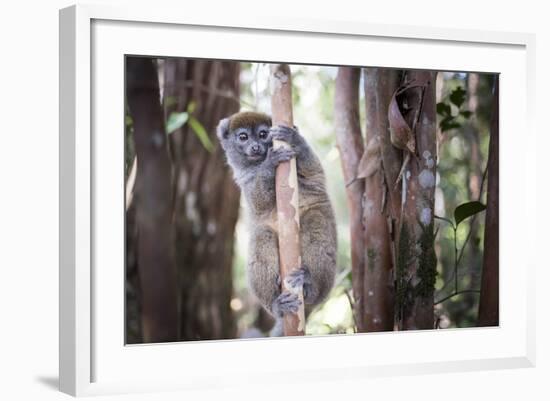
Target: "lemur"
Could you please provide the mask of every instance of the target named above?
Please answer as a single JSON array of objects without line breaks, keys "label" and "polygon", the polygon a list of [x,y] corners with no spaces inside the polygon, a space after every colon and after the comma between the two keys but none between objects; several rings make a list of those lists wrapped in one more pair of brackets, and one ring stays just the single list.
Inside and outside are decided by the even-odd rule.
[{"label": "lemur", "polygon": [[[295,127],[279,126],[272,127],[272,121],[269,115],[255,112],[240,112],[220,121],[217,130],[217,135],[224,150],[235,180],[244,195],[250,217],[250,237],[247,267],[247,275],[250,287],[265,309],[276,318],[275,335],[281,335],[283,314],[296,312],[300,305],[298,296],[287,291],[281,292],[279,269],[278,231],[275,192],[275,170],[279,163],[296,157],[299,191],[299,208],[302,266],[298,266],[287,279],[291,286],[302,285],[306,313],[325,299],[333,285],[336,268],[337,240],[335,217],[326,189],[324,171],[318,158]],[[284,141],[291,145],[289,149],[273,147],[273,139]]]}]

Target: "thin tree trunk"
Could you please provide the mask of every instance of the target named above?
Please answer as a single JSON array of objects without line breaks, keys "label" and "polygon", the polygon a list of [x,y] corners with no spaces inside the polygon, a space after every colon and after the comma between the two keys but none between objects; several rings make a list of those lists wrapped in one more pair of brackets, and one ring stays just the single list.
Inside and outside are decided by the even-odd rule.
[{"label": "thin tree trunk", "polygon": [[[181,305],[180,318],[180,340],[230,339],[236,336],[235,317],[230,305],[233,294],[232,271],[235,227],[238,217],[240,193],[225,163],[223,151],[215,137],[215,128],[219,120],[238,111],[240,64],[235,62],[177,59],[166,59],[164,65],[164,94],[165,116],[169,117],[170,113],[189,111],[190,104],[194,103],[194,110],[191,114],[203,127],[214,147],[211,151],[206,149],[189,121],[169,136],[173,159],[174,181],[174,212],[172,217],[176,230],[176,258]],[[233,94],[232,98],[219,95],[220,91]]]},{"label": "thin tree trunk", "polygon": [[359,94],[360,68],[339,67],[335,85],[335,107],[334,114],[336,137],[346,188],[347,200],[349,212],[351,247],[352,281],[354,303],[353,308],[354,319],[358,332],[366,332],[364,309],[364,277],[365,267],[363,211],[362,201],[364,193],[364,180],[356,179],[359,162],[364,152],[364,143],[360,127],[359,108]]},{"label": "thin tree trunk", "polygon": [[[283,322],[285,336],[305,335],[305,314],[302,288],[294,288],[288,285],[285,278],[292,270],[301,267],[299,211],[297,171],[295,157],[289,161],[278,165],[275,178],[278,227],[279,261],[282,290],[290,291],[297,294],[301,301],[301,306],[296,314],[285,314]],[[272,91],[271,98],[273,126],[280,125],[293,126],[290,68],[285,64],[276,64],[271,67]],[[273,148],[290,146],[281,141],[274,141]]]},{"label": "thin tree trunk", "polygon": [[[393,95],[398,89],[403,72],[399,70],[393,70],[378,68],[364,69],[364,82],[366,95],[370,90],[370,82],[379,82],[375,92],[379,95],[370,103],[376,106],[376,117],[372,117],[379,126],[379,135],[380,151],[386,189],[386,199],[384,209],[386,215],[391,246],[393,271],[394,313],[394,329],[399,328],[398,321],[399,308],[398,277],[398,248],[399,230],[402,212],[401,207],[402,200],[401,185],[396,185],[403,162],[403,152],[392,143],[389,119],[389,106]],[[370,74],[372,78],[368,79]]]},{"label": "thin tree trunk", "polygon": [[482,166],[479,134],[477,117],[479,100],[478,97],[478,92],[480,77],[478,73],[468,73],[467,84],[467,99],[468,109],[472,114],[470,118],[465,124],[465,129],[466,135],[469,140],[470,150],[470,173],[468,179],[468,186],[471,201],[480,199],[481,192]]},{"label": "thin tree trunk", "polygon": [[499,143],[499,78],[497,74],[495,77],[495,84],[493,98],[493,104],[491,120],[489,153],[488,166],[488,181],[487,204],[485,227],[483,269],[482,273],[478,323],[478,326],[495,326],[499,325],[499,159],[498,155]]},{"label": "thin tree trunk", "polygon": [[[480,83],[480,75],[476,73],[469,73],[467,78],[468,110],[473,113],[465,126],[466,136],[469,140],[470,150],[469,177],[468,175],[469,200],[481,200],[483,192],[482,184],[483,180],[483,170],[482,166],[483,162],[481,153],[478,114],[479,99],[478,94]],[[470,220],[472,234],[469,242],[470,256],[468,266],[470,273],[471,280],[468,288],[478,288],[480,280],[480,266],[476,263],[480,262],[482,257],[479,245],[480,239],[478,234],[479,230],[480,219],[476,216]],[[463,294],[470,301],[471,305],[477,300],[478,294],[472,293]]]},{"label": "thin tree trunk", "polygon": [[160,96],[156,66],[152,58],[127,57],[126,62],[127,90],[126,94],[130,113],[133,119],[135,148],[139,166],[136,182],[136,219],[138,234],[138,247],[137,256],[142,298],[141,306],[143,338],[144,342],[155,342],[174,341],[178,339],[178,307],[176,287],[176,272],[174,260],[174,250],[172,216],[171,167],[165,131],[163,114],[160,102]]},{"label": "thin tree trunk", "polygon": [[[388,118],[388,109],[392,96],[398,85],[398,71],[379,68],[366,68],[364,76],[364,84],[366,111],[366,148],[365,155],[368,159],[368,171],[364,172],[365,184],[363,219],[365,237],[364,250],[364,257],[367,267],[364,274],[364,304],[365,322],[367,331],[388,331],[393,329],[394,317],[393,246],[391,232],[393,225],[392,221],[399,218],[397,212],[392,215],[391,209],[397,209],[399,196],[393,185],[398,175],[400,165],[398,155],[391,149],[386,148],[389,129]],[[388,185],[387,176],[391,176],[392,184]]]},{"label": "thin tree trunk", "polygon": [[[436,119],[435,86],[436,73],[427,71],[409,71],[406,76],[407,82],[412,86],[397,96],[400,110],[412,132],[415,144],[413,153],[409,153],[410,159],[404,170],[401,183],[402,187],[402,213],[399,233],[397,263],[397,293],[398,321],[400,329],[430,329],[434,327],[434,290],[437,262],[434,249],[434,214],[436,147]],[[410,150],[402,150],[405,154]]]}]

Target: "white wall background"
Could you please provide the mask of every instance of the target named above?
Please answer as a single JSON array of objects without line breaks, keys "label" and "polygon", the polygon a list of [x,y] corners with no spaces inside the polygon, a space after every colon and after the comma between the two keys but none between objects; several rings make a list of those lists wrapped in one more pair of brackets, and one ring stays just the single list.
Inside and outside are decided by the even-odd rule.
[{"label": "white wall background", "polygon": [[[73,4],[64,0],[28,0],[3,2],[0,19],[1,60],[0,65],[0,384],[0,399],[56,400],[69,397],[57,392],[58,303],[58,9]],[[439,0],[347,1],[293,1],[279,0],[273,4],[273,14],[345,20],[358,19],[370,22],[528,32],[537,33],[537,71],[539,76],[536,103],[538,143],[527,144],[537,152],[537,196],[540,207],[536,233],[523,233],[539,243],[537,274],[537,367],[532,369],[374,379],[357,382],[334,382],[305,386],[292,386],[292,399],[436,399],[440,400],[491,399],[547,399],[550,393],[547,383],[550,374],[549,327],[548,318],[550,277],[547,258],[549,217],[541,210],[548,196],[548,169],[549,130],[546,121],[549,103],[550,41],[548,14],[542,1],[509,2],[469,0],[446,2]],[[263,394],[232,391],[191,394],[172,393],[120,396],[115,398],[136,400],[207,399],[271,400],[281,397],[282,392],[270,389]],[[154,0],[154,8],[176,3],[192,12],[197,6],[228,16],[245,12],[249,8],[266,7],[265,14],[270,12],[266,2],[234,0],[230,2]],[[124,0],[96,1],[97,3],[128,4],[133,2]]]}]

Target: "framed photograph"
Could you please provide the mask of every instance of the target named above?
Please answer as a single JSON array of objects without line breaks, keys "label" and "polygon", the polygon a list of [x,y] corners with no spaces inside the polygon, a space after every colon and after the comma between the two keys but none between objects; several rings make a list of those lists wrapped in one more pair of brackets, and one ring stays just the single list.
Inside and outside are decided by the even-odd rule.
[{"label": "framed photograph", "polygon": [[535,160],[520,143],[534,140],[529,113],[533,108],[534,39],[533,35],[281,18],[258,23],[248,16],[228,23],[209,16],[150,10],[78,5],[60,11],[60,390],[73,395],[84,395],[244,386],[250,382],[265,386],[275,380],[304,381],[534,366],[535,353],[533,259],[529,237],[521,235],[535,219],[529,201]]}]

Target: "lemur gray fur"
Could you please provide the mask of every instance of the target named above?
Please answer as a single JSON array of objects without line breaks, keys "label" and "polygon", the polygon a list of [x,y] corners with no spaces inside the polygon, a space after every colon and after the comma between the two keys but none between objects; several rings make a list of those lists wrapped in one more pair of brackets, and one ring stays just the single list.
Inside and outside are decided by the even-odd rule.
[{"label": "lemur gray fur", "polygon": [[[276,327],[281,326],[282,316],[286,313],[295,313],[301,304],[296,295],[286,291],[281,293],[279,270],[278,230],[275,194],[275,171],[278,164],[296,156],[299,191],[300,234],[302,265],[289,276],[290,285],[303,285],[306,313],[325,299],[333,285],[336,268],[337,240],[334,213],[326,190],[324,171],[318,158],[295,127],[277,126],[273,128],[271,118],[266,114],[254,112],[241,112],[219,121],[217,134],[233,172],[234,178],[245,198],[250,218],[250,236],[247,272],[250,287],[261,303],[277,320]],[[282,140],[291,145],[291,149],[273,149],[273,139]],[[280,335],[280,327],[276,332]]]}]

